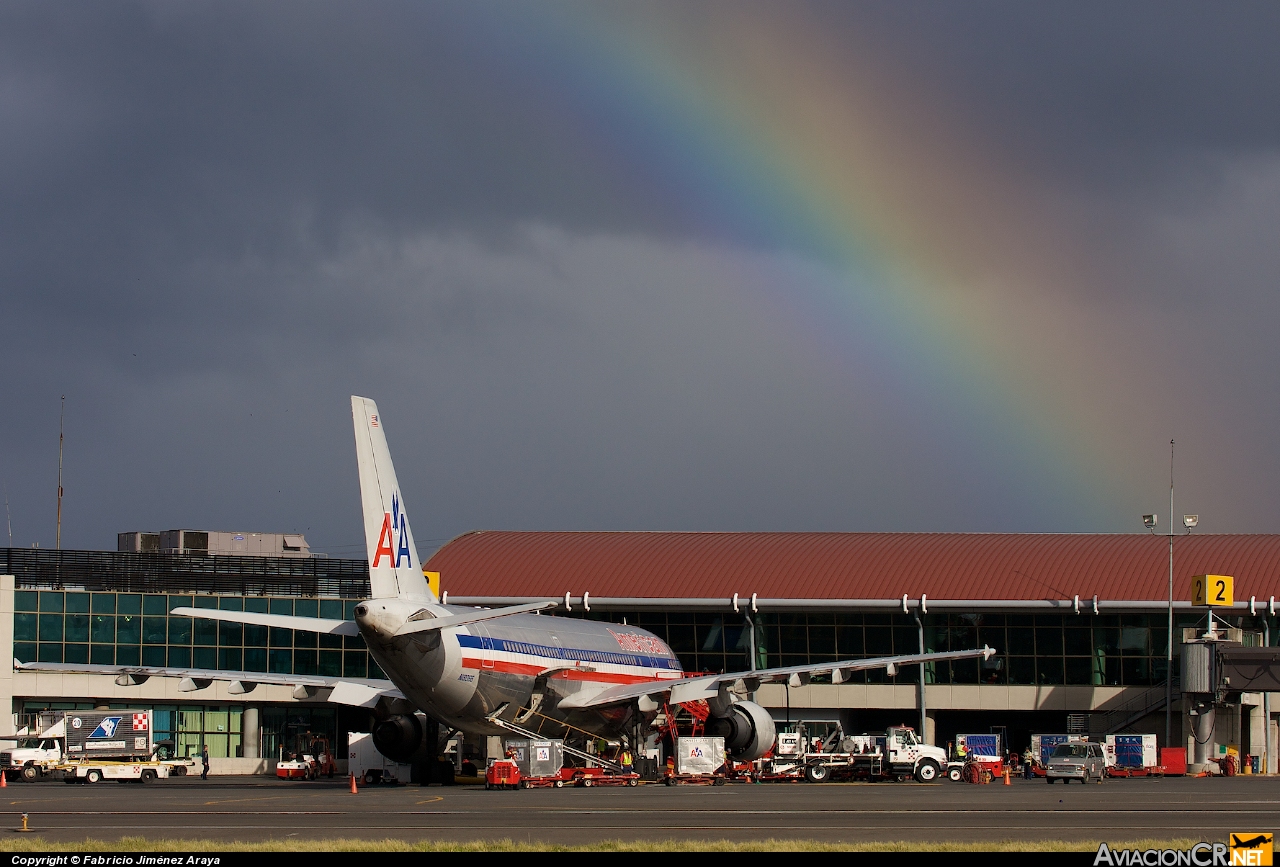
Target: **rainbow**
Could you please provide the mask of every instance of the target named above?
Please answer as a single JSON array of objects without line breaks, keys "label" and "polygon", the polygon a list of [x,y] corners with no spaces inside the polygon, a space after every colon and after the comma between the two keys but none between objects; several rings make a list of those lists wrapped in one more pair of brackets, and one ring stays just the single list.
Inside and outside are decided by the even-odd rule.
[{"label": "rainbow", "polygon": [[802,340],[816,341],[862,372],[872,370],[884,391],[909,404],[921,400],[952,427],[944,435],[983,445],[961,449],[968,458],[1039,480],[1036,494],[1105,519],[1132,481],[1112,446],[1108,422],[1121,398],[1098,387],[1119,359],[1102,351],[1099,336],[1082,352],[1078,331],[1087,328],[1071,298],[1078,282],[1092,279],[1063,250],[1061,226],[1035,205],[1034,180],[992,163],[988,151],[949,110],[909,83],[911,75],[873,57],[874,33],[854,49],[794,4],[724,5],[708,18],[703,7],[671,7],[662,12],[637,4],[567,6],[539,5],[485,19],[486,28],[521,58],[507,63],[511,73],[537,78],[554,109],[546,120],[568,139],[636,184],[637,193],[679,202],[690,224],[729,243],[784,252],[770,278],[776,297],[763,299]]}]

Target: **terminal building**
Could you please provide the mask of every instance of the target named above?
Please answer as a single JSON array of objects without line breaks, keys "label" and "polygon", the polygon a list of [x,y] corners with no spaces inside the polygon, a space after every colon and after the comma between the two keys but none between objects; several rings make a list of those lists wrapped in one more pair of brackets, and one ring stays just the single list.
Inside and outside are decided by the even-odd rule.
[{"label": "terminal building", "polygon": [[[1172,608],[1168,538],[1148,535],[1042,534],[531,532],[477,531],[451,540],[426,562],[448,604],[497,606],[549,599],[562,600],[560,615],[626,621],[663,637],[689,671],[716,672],[990,646],[999,652],[992,658],[859,673],[840,685],[822,679],[761,686],[756,698],[779,721],[839,721],[849,733],[903,723],[922,727],[926,739],[943,746],[957,733],[1002,730],[1013,748],[1025,747],[1032,732],[1156,733],[1165,746],[1169,612],[1174,612],[1171,746],[1188,745],[1193,729],[1178,681],[1182,641],[1204,631],[1208,610],[1190,605],[1192,575],[1233,576],[1235,604],[1218,610],[1220,628],[1242,646],[1270,645],[1280,587],[1280,535],[1187,536],[1174,539]],[[382,677],[359,639],[169,616],[181,605],[346,619],[370,591],[365,561],[204,550],[184,544],[146,550],[122,536],[117,553],[0,548],[0,650],[21,661],[165,666],[175,674],[131,683],[129,678],[22,671],[0,672],[0,702],[10,701],[13,716],[0,715],[3,736],[39,710],[105,707],[154,708],[158,738],[172,739],[183,754],[209,747],[216,770],[262,772],[295,732],[310,731],[334,737],[340,756],[346,731],[369,730],[367,711],[327,704],[323,692],[260,684],[233,695],[235,685],[182,678],[184,667],[352,677]],[[1265,758],[1276,773],[1276,724],[1267,693],[1236,692],[1218,710],[1213,740]]]}]

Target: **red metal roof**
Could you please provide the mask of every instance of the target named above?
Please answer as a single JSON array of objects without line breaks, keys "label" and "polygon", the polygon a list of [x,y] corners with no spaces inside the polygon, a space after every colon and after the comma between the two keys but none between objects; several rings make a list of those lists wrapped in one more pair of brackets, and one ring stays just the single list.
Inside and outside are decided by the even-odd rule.
[{"label": "red metal roof", "polygon": [[[597,597],[705,598],[757,595],[776,599],[894,599],[904,595],[943,600],[1031,600],[1099,597],[1112,600],[1162,600],[1168,596],[1168,537],[1147,535],[1053,534],[560,532],[475,531],[452,540],[432,556],[425,568],[441,572],[441,586],[452,596],[483,597],[590,595]],[[1280,596],[1280,535],[1199,535],[1174,538],[1174,598],[1186,599],[1192,575],[1208,573],[1235,576],[1235,600]]]}]

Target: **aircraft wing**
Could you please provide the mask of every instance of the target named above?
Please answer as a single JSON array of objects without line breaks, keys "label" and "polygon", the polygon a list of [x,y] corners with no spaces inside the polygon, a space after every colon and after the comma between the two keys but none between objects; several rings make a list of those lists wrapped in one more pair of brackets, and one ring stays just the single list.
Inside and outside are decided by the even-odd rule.
[{"label": "aircraft wing", "polygon": [[[329,634],[356,636],[360,633],[354,621],[338,620],[252,612],[180,607],[169,612],[174,615]],[[408,621],[397,631],[397,635],[445,629],[498,618],[556,607],[560,603],[555,600],[494,609],[477,609],[463,613]]]},{"label": "aircraft wing", "polygon": [[249,693],[256,684],[294,686],[296,698],[311,696],[315,690],[330,688],[332,692],[328,700],[333,703],[371,707],[383,696],[390,698],[404,698],[403,694],[388,680],[369,678],[345,678],[314,675],[290,675],[259,672],[123,665],[105,665],[62,663],[21,662],[14,659],[14,670],[74,674],[115,675],[120,686],[139,685],[151,676],[177,677],[190,682],[190,691],[201,688],[200,684],[216,681],[240,684],[241,694]]},{"label": "aircraft wing", "polygon": [[895,669],[907,665],[981,657],[987,660],[997,651],[985,645],[982,649],[849,660],[749,671],[734,672],[624,685],[607,688],[597,693],[580,693],[561,700],[558,706],[565,709],[584,708],[627,702],[643,697],[669,693],[669,703],[676,704],[713,698],[723,689],[741,683],[751,693],[763,683],[786,681],[793,686],[804,685],[810,676],[831,673],[835,683],[843,682],[846,673],[877,668]]}]

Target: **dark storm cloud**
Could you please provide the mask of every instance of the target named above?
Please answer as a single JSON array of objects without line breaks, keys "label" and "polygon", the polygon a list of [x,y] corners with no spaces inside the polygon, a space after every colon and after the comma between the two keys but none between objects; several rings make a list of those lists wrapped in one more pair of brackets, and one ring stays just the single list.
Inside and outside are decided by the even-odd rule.
[{"label": "dark storm cloud", "polygon": [[1203,154],[1271,152],[1280,142],[1280,56],[1274,49],[1274,35],[1280,28],[1280,8],[1271,3],[1056,3],[978,2],[841,4],[850,40],[878,54],[901,74],[932,91],[948,94],[958,115],[968,114],[1005,158],[1026,162],[1034,171],[1127,197],[1139,188],[1167,182],[1172,171],[1186,182],[1188,162]]},{"label": "dark storm cloud", "polygon": [[[0,5],[0,314],[4,326],[0,469],[15,509],[15,542],[51,544],[58,395],[68,394],[67,536],[72,546],[103,547],[118,530],[183,526],[310,531],[320,548],[358,543],[346,395],[360,391],[380,400],[423,540],[482,526],[726,529],[1101,529],[1113,515],[1079,517],[1040,496],[1034,471],[982,472],[992,461],[938,436],[866,375],[848,375],[745,308],[769,299],[770,287],[724,274],[767,274],[778,251],[724,249],[691,224],[682,204],[619,176],[575,123],[546,124],[564,106],[522,67],[538,58],[511,6],[419,3],[13,4]],[[966,120],[999,158],[1062,195],[1088,250],[1117,278],[1116,294],[1141,297],[1143,286],[1214,279],[1228,263],[1238,285],[1213,324],[1219,337],[1247,334],[1197,387],[1241,407],[1231,376],[1260,362],[1274,245],[1247,230],[1271,219],[1278,129],[1274,6],[889,4],[815,6],[852,52],[868,52],[885,76],[904,76]],[[677,5],[664,14],[710,27],[729,7]],[[1252,409],[1243,420],[1254,457],[1272,414]],[[1168,321],[1159,333],[1192,343],[1199,321]],[[1274,522],[1274,500],[1254,496],[1255,510]]]}]

